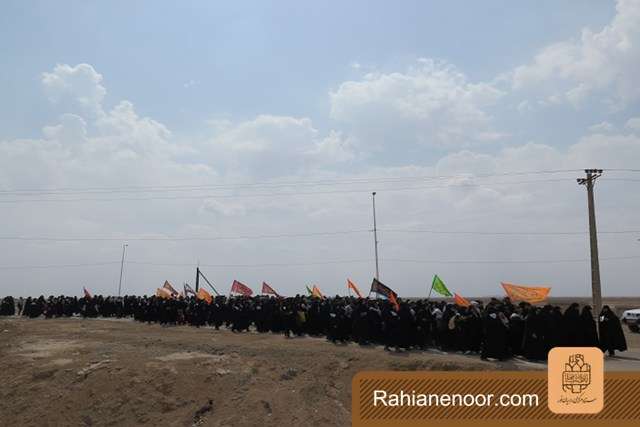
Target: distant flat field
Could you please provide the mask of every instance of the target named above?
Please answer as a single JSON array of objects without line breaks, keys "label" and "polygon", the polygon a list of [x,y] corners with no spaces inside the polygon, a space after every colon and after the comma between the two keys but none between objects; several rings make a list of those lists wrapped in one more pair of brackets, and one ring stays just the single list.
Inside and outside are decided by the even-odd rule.
[{"label": "distant flat field", "polygon": [[[514,359],[505,362],[483,361],[476,355],[449,354],[435,350],[392,353],[384,351],[381,346],[335,345],[321,338],[306,337],[289,339],[274,334],[242,333],[185,326],[169,327],[135,322],[129,319],[26,319],[12,317],[0,319],[0,421],[4,425],[127,425],[138,424],[187,426],[196,425],[226,426],[283,425],[350,425],[351,380],[355,373],[365,370],[545,370],[547,365]],[[640,335],[626,333],[631,349],[620,358],[606,360],[607,370],[640,370]]]},{"label": "distant flat field", "polygon": [[[640,308],[640,297],[603,297],[603,305],[610,305],[620,315],[624,310]],[[583,297],[550,297],[545,303],[539,305],[550,304],[565,307],[575,302],[579,303],[581,305],[592,304],[592,300],[591,297]],[[470,300],[485,301],[489,301],[492,297],[465,297]],[[433,300],[438,301],[442,300],[451,301],[451,299],[431,298]],[[494,298],[503,299],[504,295],[500,296],[495,296]]]}]

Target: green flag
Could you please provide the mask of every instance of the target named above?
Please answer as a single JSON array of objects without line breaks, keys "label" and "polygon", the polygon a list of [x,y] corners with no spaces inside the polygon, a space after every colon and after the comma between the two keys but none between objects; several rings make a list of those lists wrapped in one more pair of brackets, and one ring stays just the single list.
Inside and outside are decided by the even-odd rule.
[{"label": "green flag", "polygon": [[448,289],[442,280],[436,275],[435,274],[433,280],[432,285],[432,289],[439,294],[446,297],[450,297],[453,296]]},{"label": "green flag", "polygon": [[306,289],[309,295],[312,295],[313,293],[311,289],[307,286],[306,285]]}]

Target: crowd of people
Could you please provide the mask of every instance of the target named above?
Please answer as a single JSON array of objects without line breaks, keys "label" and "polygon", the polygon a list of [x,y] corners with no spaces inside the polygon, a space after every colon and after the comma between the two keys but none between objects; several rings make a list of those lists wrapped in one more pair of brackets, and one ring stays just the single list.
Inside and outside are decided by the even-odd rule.
[{"label": "crowd of people", "polygon": [[581,307],[575,302],[564,310],[554,305],[536,306],[522,302],[514,305],[508,298],[491,300],[486,303],[473,301],[469,307],[461,307],[444,301],[422,300],[401,300],[395,305],[384,299],[376,299],[345,297],[320,298],[299,296],[280,298],[263,296],[239,297],[216,296],[210,303],[193,297],[160,298],[156,296],[84,297],[57,296],[15,299],[9,296],[0,301],[0,316],[19,315],[30,318],[46,318],[80,316],[89,318],[102,317],[131,317],[137,321],[170,325],[212,326],[217,330],[224,326],[235,332],[249,331],[253,326],[258,333],[280,333],[287,337],[302,336],[324,336],[333,343],[355,342],[361,345],[378,344],[395,351],[435,348],[445,351],[480,355],[483,360],[489,358],[503,360],[516,356],[536,361],[544,361],[550,349],[557,346],[595,346],[612,356],[618,351],[627,350],[626,342],[620,322],[613,310],[605,305],[595,320],[590,305]]}]

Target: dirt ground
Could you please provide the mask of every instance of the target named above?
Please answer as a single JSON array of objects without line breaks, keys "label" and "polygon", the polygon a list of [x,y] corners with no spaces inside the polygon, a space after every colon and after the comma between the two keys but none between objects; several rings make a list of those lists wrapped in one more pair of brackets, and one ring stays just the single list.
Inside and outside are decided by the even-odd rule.
[{"label": "dirt ground", "polygon": [[[0,319],[0,425],[173,425],[178,426],[207,425],[213,426],[350,425],[351,381],[354,374],[363,370],[513,370],[546,369],[545,365],[516,360],[505,362],[483,362],[477,357],[431,351],[425,352],[389,353],[378,347],[361,347],[353,344],[338,346],[319,338],[301,338],[287,339],[279,335],[251,333],[236,334],[209,328],[168,327],[125,320],[91,319],[23,319],[15,317]],[[640,334],[628,335],[630,347],[640,350]],[[640,356],[637,361],[640,370]]]}]

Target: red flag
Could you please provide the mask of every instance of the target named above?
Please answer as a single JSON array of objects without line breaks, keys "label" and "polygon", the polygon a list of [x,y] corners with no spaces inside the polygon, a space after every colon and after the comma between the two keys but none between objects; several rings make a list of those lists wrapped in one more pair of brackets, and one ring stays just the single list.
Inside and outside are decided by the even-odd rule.
[{"label": "red flag", "polygon": [[454,293],[454,301],[456,305],[463,307],[469,307],[471,304],[468,300],[461,296],[456,293]]},{"label": "red flag", "polygon": [[84,287],[83,286],[84,297],[88,299],[91,299],[92,297],[89,291]]},{"label": "red flag", "polygon": [[263,282],[262,285],[262,293],[265,294],[270,294],[280,297],[280,295],[271,287],[265,282]]},{"label": "red flag", "polygon": [[359,290],[355,284],[349,279],[347,279],[347,285],[348,289],[352,289],[356,294],[358,297],[359,298],[363,298]]},{"label": "red flag", "polygon": [[250,296],[254,293],[253,292],[250,288],[240,282],[236,280],[234,280],[234,281],[231,288],[231,293],[236,293],[241,294],[246,296]]}]

